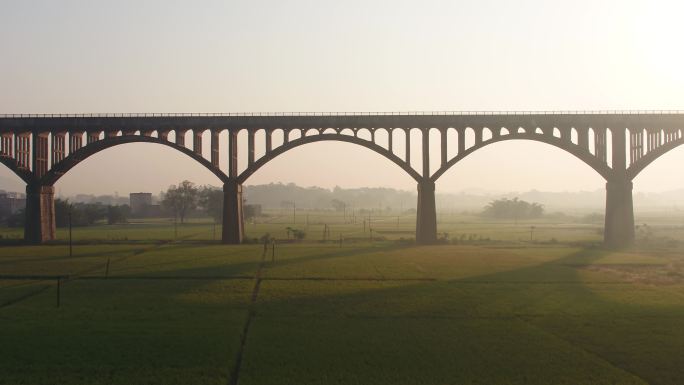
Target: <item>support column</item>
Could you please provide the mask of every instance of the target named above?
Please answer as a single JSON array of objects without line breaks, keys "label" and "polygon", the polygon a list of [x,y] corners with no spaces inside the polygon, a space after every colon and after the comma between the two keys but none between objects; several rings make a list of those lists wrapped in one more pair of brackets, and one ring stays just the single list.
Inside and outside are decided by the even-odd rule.
[{"label": "support column", "polygon": [[418,191],[416,230],[416,242],[419,244],[428,244],[435,243],[437,234],[436,221],[435,190],[435,183],[428,179],[424,179],[423,181],[419,182],[417,187]]},{"label": "support column", "polygon": [[235,180],[231,180],[223,185],[223,191],[224,195],[223,204],[223,216],[222,239],[222,243],[227,244],[240,244],[244,237],[243,201],[242,192],[242,185]]},{"label": "support column", "polygon": [[32,155],[33,172],[37,177],[41,177],[47,173],[48,169],[48,162],[49,152],[48,147],[49,133],[35,133],[33,136],[33,149],[31,153]]},{"label": "support column", "polygon": [[181,129],[176,129],[175,132],[175,141],[178,146],[185,147],[185,134],[187,130]]},{"label": "support column", "polygon": [[56,133],[52,135],[52,150],[51,159],[52,159],[51,163],[53,166],[61,161],[65,158],[66,154],[66,137],[64,132],[60,133]]},{"label": "support column", "polygon": [[211,130],[211,161],[212,165],[218,168],[219,166],[219,133],[213,130]]},{"label": "support column", "polygon": [[69,155],[73,154],[74,152],[78,150],[82,147],[83,137],[83,133],[81,132],[77,132],[71,131],[69,134]]},{"label": "support column", "polygon": [[248,133],[248,166],[252,166],[254,164],[255,158],[255,134],[253,130],[249,130]]},{"label": "support column", "polygon": [[632,181],[627,179],[626,170],[626,134],[624,129],[618,130],[612,134],[612,159],[613,177],[608,180],[606,186],[606,203],[604,233],[604,242],[606,246],[613,248],[618,248],[628,246],[633,243],[635,236],[632,191]]},{"label": "support column", "polygon": [[35,184],[28,184],[26,190],[25,230],[24,235],[25,241],[32,244],[38,244],[56,239],[56,225],[54,199],[54,187]]},{"label": "support column", "polygon": [[617,248],[629,246],[635,239],[633,206],[632,193],[632,181],[623,180],[621,181],[608,181],[606,184],[606,204],[605,215],[604,242],[606,246],[613,248]]},{"label": "support column", "polygon": [[440,163],[442,168],[446,165],[447,161],[447,137],[448,129],[446,129],[442,128],[441,130],[440,128],[440,140],[441,150],[440,157],[441,161]]},{"label": "support column", "polygon": [[193,131],[193,151],[201,157],[202,155],[202,149],[203,133],[202,129],[197,131]]},{"label": "support column", "polygon": [[238,170],[238,159],[237,132],[233,131],[229,131],[229,136],[228,159],[228,176],[231,178],[237,178]]},{"label": "support column", "polygon": [[1,138],[0,147],[0,156],[9,158],[13,158],[13,137],[12,133],[3,133],[0,137]]}]

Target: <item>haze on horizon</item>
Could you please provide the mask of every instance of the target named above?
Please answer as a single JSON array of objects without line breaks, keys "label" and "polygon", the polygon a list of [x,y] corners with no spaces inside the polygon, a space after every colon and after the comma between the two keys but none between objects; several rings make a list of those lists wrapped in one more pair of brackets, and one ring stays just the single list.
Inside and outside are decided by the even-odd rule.
[{"label": "haze on horizon", "polygon": [[[680,19],[684,5],[676,1],[580,1],[563,3],[540,1],[314,1],[207,1],[203,2],[150,0],[107,2],[42,0],[0,3],[0,47],[6,58],[0,62],[0,113],[193,112],[481,110],[575,110],[684,109],[684,51],[677,48],[684,35]],[[574,156],[540,142],[514,141],[491,145],[474,153],[439,179],[438,192],[478,189],[496,191],[575,191],[604,189],[604,180]],[[218,180],[204,168],[173,150],[149,144],[128,144],[99,153],[76,167],[55,185],[61,195],[145,191],[156,192],[186,178],[200,184],[219,184]],[[344,187],[383,186],[415,191],[415,183],[400,169],[374,152],[345,143],[316,143],[286,153],[257,172],[247,183],[293,182],[303,186]],[[684,149],[678,149],[657,160],[635,179],[635,191],[664,191],[684,188],[684,175],[676,167],[684,163]],[[20,180],[7,169],[0,168],[0,180]]]}]

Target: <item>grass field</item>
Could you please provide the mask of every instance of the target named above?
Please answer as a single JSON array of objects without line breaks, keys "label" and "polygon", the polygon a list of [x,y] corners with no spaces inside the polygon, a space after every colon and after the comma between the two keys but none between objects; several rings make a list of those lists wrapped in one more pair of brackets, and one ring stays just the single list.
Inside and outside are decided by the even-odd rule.
[{"label": "grass field", "polygon": [[[277,213],[247,225],[247,237],[256,238],[267,232],[279,239],[274,257],[260,245],[223,246],[213,239],[221,227],[199,220],[178,227],[177,236],[169,221],[148,221],[132,224],[74,229],[74,249],[71,258],[63,230],[57,243],[43,246],[6,245],[0,248],[0,384],[392,384],[681,384],[684,377],[684,235],[684,220],[649,218],[649,226],[633,249],[616,252],[600,248],[600,225],[543,221],[533,223],[487,222],[465,216],[442,216],[438,231],[449,233],[449,240],[434,246],[415,246],[411,242],[414,218],[409,215],[371,217],[372,234],[357,217],[356,224],[328,212],[311,213],[298,215],[298,224]],[[287,226],[306,230],[308,236],[301,244],[287,241]],[[1,229],[2,237],[12,239],[17,230]],[[331,229],[323,242],[324,225]]]}]

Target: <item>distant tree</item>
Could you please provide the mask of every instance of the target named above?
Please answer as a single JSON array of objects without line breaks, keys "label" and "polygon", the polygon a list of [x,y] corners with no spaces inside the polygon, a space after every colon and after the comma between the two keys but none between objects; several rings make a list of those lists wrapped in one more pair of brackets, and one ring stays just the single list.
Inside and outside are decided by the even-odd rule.
[{"label": "distant tree", "polygon": [[17,213],[11,214],[6,218],[6,220],[7,226],[15,228],[19,227],[23,227],[25,223],[25,209],[21,209],[16,212]]},{"label": "distant tree", "polygon": [[162,200],[162,205],[173,212],[175,216],[179,216],[181,224],[183,223],[188,212],[196,208],[199,194],[199,189],[192,182],[185,180],[176,186],[172,185],[166,191]]},{"label": "distant tree", "polygon": [[306,233],[302,230],[298,229],[292,229],[293,238],[297,240],[302,240],[306,237]]},{"label": "distant tree", "polygon": [[127,205],[118,205],[114,206],[110,204],[107,208],[107,220],[108,224],[112,224],[127,223],[130,212],[130,207]]},{"label": "distant tree", "polygon": [[244,206],[243,204],[243,215],[245,220],[250,220],[260,215],[261,210],[261,206],[259,205],[254,205],[250,204],[250,205],[245,204]]},{"label": "distant tree", "polygon": [[517,198],[509,199],[505,198],[492,201],[484,208],[482,215],[486,217],[501,219],[525,219],[538,218],[542,216],[544,212],[543,205],[536,203],[531,203],[521,200]]},{"label": "distant tree", "polygon": [[71,208],[71,205],[68,200],[64,200],[59,198],[55,200],[55,218],[57,227],[68,227],[69,223],[69,212]]},{"label": "distant tree", "polygon": [[333,199],[331,202],[331,204],[336,211],[344,211],[346,208],[347,204],[344,202],[338,199]]},{"label": "distant tree", "polygon": [[71,220],[72,226],[88,226],[93,225],[97,222],[104,219],[107,215],[107,207],[99,203],[72,203],[67,200],[55,199],[55,219],[57,227],[68,227]]},{"label": "distant tree", "polygon": [[198,197],[198,206],[208,215],[213,218],[216,222],[220,222],[222,220],[223,210],[223,201],[224,195],[222,189],[211,186],[203,186],[199,188]]}]

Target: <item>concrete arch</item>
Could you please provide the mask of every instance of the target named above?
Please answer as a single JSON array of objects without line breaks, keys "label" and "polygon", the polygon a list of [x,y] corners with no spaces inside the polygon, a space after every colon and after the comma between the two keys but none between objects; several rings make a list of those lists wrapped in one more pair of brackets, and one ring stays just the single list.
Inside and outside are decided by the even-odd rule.
[{"label": "concrete arch", "polygon": [[169,141],[153,137],[128,135],[103,139],[85,146],[75,151],[60,162],[56,164],[39,180],[41,185],[50,186],[57,182],[60,178],[80,162],[97,153],[114,146],[131,143],[154,143],[164,145],[172,148],[190,157],[205,167],[219,178],[224,183],[228,182],[229,177],[217,167],[213,166],[212,163],[190,149]]},{"label": "concrete arch", "polygon": [[30,171],[25,169],[19,168],[17,163],[15,159],[10,158],[2,156],[0,158],[0,162],[4,165],[20,178],[26,183],[30,183],[33,179],[33,175]]},{"label": "concrete arch", "polygon": [[678,147],[684,143],[684,139],[679,139],[674,141],[666,143],[658,147],[647,152],[637,161],[629,166],[627,170],[627,178],[630,180],[634,179],[638,174],[657,159],[668,152]]},{"label": "concrete arch", "polygon": [[556,147],[573,155],[589,166],[601,175],[604,179],[609,180],[611,177],[612,170],[604,163],[589,153],[578,148],[571,143],[552,136],[546,136],[542,139],[539,134],[517,134],[500,136],[474,146],[468,148],[462,153],[451,159],[443,166],[430,176],[430,180],[435,182],[450,168],[477,150],[494,143],[511,140],[529,140],[542,143]]},{"label": "concrete arch", "polygon": [[319,134],[321,135],[305,136],[285,144],[270,152],[263,157],[256,161],[239,175],[237,179],[238,183],[242,184],[259,169],[278,156],[294,148],[307,144],[322,141],[337,141],[350,143],[359,145],[377,153],[383,156],[400,167],[417,181],[421,181],[421,176],[413,169],[401,159],[381,146],[358,137],[341,134]]}]

